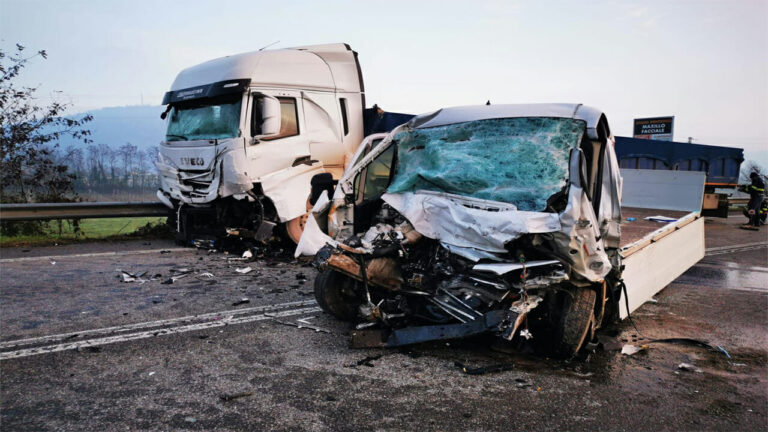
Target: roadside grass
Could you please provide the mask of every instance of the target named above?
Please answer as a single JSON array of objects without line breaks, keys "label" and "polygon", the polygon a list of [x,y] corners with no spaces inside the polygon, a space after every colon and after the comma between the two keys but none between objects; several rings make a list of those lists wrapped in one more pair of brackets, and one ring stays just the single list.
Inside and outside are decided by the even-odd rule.
[{"label": "roadside grass", "polygon": [[0,235],[0,247],[37,246],[58,245],[103,240],[117,240],[151,238],[172,238],[172,234],[165,224],[166,217],[136,217],[134,218],[115,218],[83,219],[79,221],[80,232],[76,232],[70,221],[49,221],[45,227],[45,233],[41,235],[26,235],[10,236]]}]

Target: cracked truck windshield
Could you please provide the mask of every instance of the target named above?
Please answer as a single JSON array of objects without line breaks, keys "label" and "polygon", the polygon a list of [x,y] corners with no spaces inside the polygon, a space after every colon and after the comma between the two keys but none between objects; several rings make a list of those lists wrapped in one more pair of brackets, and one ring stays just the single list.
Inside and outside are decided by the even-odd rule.
[{"label": "cracked truck windshield", "polygon": [[166,141],[183,141],[232,138],[239,136],[239,127],[242,99],[241,94],[237,94],[210,100],[183,102],[173,105],[171,109],[166,136]]}]

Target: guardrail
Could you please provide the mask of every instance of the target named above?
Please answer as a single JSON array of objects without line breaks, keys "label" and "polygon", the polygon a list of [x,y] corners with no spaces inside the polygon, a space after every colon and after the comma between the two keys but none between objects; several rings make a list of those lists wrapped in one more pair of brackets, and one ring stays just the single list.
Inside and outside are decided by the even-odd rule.
[{"label": "guardrail", "polygon": [[[43,203],[21,204],[0,204],[0,220],[7,221],[72,219],[99,218],[134,217],[157,216],[166,216],[170,215],[170,209],[160,202],[80,202],[76,203]],[[729,198],[729,206],[746,205],[749,198]]]},{"label": "guardrail", "polygon": [[749,198],[728,198],[729,207],[730,206],[745,205],[749,203]]},{"label": "guardrail", "polygon": [[20,204],[0,204],[0,221],[17,221],[40,220],[100,218],[160,216],[166,216],[170,215],[170,209],[160,202],[80,202],[76,203],[42,203]]}]

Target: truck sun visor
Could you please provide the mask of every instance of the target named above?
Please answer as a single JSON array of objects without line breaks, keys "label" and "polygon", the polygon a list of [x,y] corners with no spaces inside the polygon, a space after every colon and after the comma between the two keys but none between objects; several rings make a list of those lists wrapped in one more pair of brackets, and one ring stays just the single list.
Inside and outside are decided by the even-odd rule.
[{"label": "truck sun visor", "polygon": [[188,88],[166,92],[163,99],[162,104],[165,105],[182,101],[219,96],[227,94],[244,92],[250,84],[251,79],[237,79],[224,81]]},{"label": "truck sun visor", "polygon": [[449,193],[512,204],[522,211],[545,211],[549,197],[563,189],[569,177],[569,152],[579,144],[586,127],[585,121],[565,118],[527,118],[490,119],[401,132],[394,137],[398,146],[398,166],[388,193],[414,192],[421,190]]}]

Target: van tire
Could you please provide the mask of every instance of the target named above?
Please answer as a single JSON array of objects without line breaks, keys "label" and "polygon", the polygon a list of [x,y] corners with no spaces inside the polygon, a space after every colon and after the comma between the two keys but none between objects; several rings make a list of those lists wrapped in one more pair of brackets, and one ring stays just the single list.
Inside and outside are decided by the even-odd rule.
[{"label": "van tire", "polygon": [[562,311],[562,317],[560,325],[561,335],[558,351],[559,354],[565,357],[572,357],[582,348],[593,325],[594,317],[595,304],[597,296],[596,292],[592,289],[580,287],[575,287],[572,291],[572,295],[566,296]]},{"label": "van tire", "polygon": [[353,321],[357,316],[360,303],[355,291],[355,285],[357,281],[345,275],[335,271],[327,270],[318,274],[314,282],[314,292],[317,303],[323,311],[343,321]]}]

